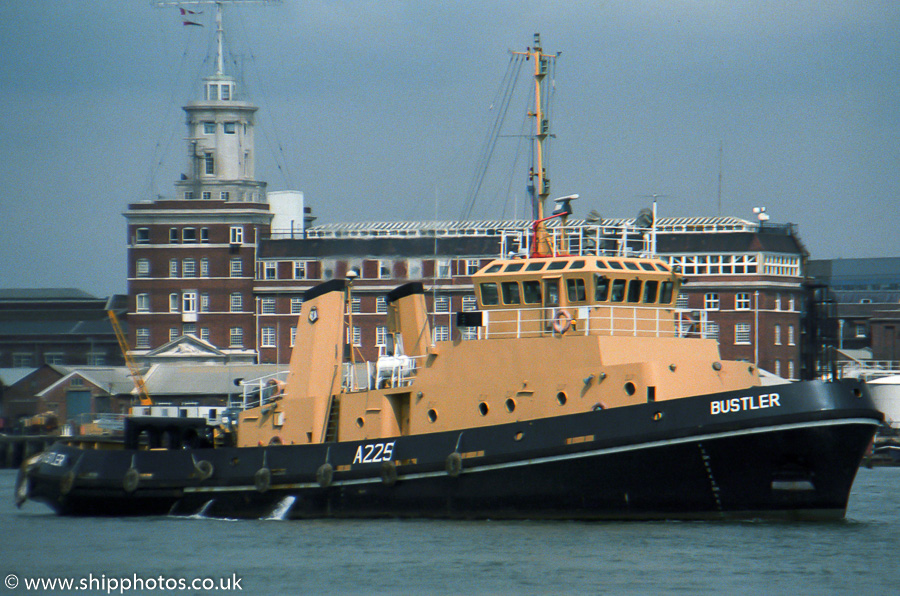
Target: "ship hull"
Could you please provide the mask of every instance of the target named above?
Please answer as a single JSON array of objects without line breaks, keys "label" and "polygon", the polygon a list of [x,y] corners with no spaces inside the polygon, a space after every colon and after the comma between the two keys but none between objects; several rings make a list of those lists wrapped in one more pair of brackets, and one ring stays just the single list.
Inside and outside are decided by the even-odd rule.
[{"label": "ship hull", "polygon": [[740,518],[838,519],[844,516],[852,482],[881,419],[862,384],[809,382],[687,398],[458,431],[330,444],[158,451],[84,450],[58,444],[22,469],[16,496],[45,502],[59,513],[71,515],[204,515],[240,518],[382,517],[576,519],[715,519]]}]

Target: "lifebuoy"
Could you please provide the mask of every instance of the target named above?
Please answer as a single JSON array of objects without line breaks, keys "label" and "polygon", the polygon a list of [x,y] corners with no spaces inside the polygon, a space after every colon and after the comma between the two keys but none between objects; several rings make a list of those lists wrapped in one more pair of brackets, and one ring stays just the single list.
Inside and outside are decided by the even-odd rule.
[{"label": "lifebuoy", "polygon": [[319,485],[323,488],[327,488],[331,485],[333,478],[333,467],[328,462],[319,467],[316,473],[316,478]]},{"label": "lifebuoy", "polygon": [[392,461],[383,461],[381,469],[381,475],[383,483],[388,486],[393,486],[397,480],[397,473],[396,464]]},{"label": "lifebuoy", "polygon": [[461,454],[457,452],[453,452],[447,457],[446,464],[446,470],[448,475],[455,478],[459,476],[462,470],[462,459]]},{"label": "lifebuoy", "polygon": [[282,381],[277,379],[270,379],[267,383],[267,387],[273,387],[275,388],[273,392],[270,397],[275,398],[282,396],[284,392],[286,384]]},{"label": "lifebuoy", "polygon": [[254,485],[257,491],[261,493],[267,492],[271,483],[271,471],[266,467],[261,467],[254,475]]},{"label": "lifebuoy", "polygon": [[570,329],[572,321],[572,316],[564,309],[559,309],[555,314],[552,325],[554,331],[559,334],[563,334]]},{"label": "lifebuoy", "polygon": [[137,489],[140,479],[138,470],[133,467],[128,469],[123,477],[123,488],[126,493],[133,493]]}]

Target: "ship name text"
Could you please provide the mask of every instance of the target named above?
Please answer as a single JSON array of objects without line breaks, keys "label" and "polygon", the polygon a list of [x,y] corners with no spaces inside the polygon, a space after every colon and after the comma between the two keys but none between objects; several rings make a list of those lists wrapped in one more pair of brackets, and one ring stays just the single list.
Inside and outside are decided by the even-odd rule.
[{"label": "ship name text", "polygon": [[779,393],[771,393],[754,396],[748,396],[723,400],[717,400],[710,402],[710,414],[715,415],[720,414],[735,413],[743,411],[765,409],[773,407],[781,407]]}]

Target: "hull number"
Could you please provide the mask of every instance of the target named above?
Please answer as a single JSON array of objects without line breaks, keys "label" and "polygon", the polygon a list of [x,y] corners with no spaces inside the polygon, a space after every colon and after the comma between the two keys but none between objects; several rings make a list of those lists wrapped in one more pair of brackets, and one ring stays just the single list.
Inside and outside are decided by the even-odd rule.
[{"label": "hull number", "polygon": [[754,396],[749,396],[738,398],[733,398],[726,400],[718,400],[710,402],[710,414],[715,415],[720,414],[735,413],[743,411],[765,409],[773,407],[781,407],[779,393],[771,393]]},{"label": "hull number", "polygon": [[380,443],[361,445],[357,448],[356,454],[352,463],[354,464],[361,463],[375,463],[385,461],[391,461],[395,442],[388,443]]}]

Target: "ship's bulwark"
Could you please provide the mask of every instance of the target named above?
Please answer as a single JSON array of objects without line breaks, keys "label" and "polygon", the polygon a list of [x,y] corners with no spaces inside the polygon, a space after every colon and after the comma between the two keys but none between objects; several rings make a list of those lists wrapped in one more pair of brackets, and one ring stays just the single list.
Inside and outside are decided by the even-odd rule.
[{"label": "ship's bulwark", "polygon": [[[29,469],[20,489],[65,514],[90,515],[194,514],[203,509],[206,515],[232,517],[268,517],[286,497],[295,497],[286,517],[392,517],[619,519],[780,518],[830,519],[843,517],[853,479],[881,418],[861,384],[808,382],[712,395],[459,431],[356,442],[296,446],[168,451],[86,451],[58,445]],[[134,492],[126,492],[126,476],[133,467],[140,477]],[[738,399],[738,410],[715,414],[716,404]],[[213,473],[204,479],[202,462],[210,462]]]}]

